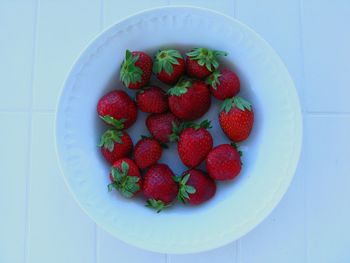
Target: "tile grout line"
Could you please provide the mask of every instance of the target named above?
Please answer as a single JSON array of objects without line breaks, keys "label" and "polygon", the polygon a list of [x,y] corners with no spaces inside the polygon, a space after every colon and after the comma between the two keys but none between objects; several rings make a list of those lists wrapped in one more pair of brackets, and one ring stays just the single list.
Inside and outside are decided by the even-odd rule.
[{"label": "tile grout line", "polygon": [[241,262],[241,246],[242,244],[241,239],[239,239],[234,243],[236,243],[234,249],[235,247],[235,261],[236,263]]},{"label": "tile grout line", "polygon": [[239,0],[233,0],[233,15],[236,20],[237,18],[237,1]]},{"label": "tile grout line", "polygon": [[301,91],[303,105],[306,111],[307,111],[306,94],[306,92],[304,88],[305,82],[305,76],[304,49],[304,39],[303,20],[302,15],[303,17],[303,5],[302,0],[300,0],[298,1],[299,5],[299,16],[298,20],[299,34],[299,38],[300,58],[300,66],[301,70],[300,79],[302,88]]},{"label": "tile grout line", "polygon": [[303,29],[303,23],[302,25],[303,19],[302,20],[303,7],[302,0],[300,0],[298,1],[299,5],[299,15],[298,20],[299,38],[300,58],[301,76],[299,77],[301,77],[300,81],[301,81],[300,85],[302,86],[301,93],[302,98],[301,98],[303,101],[302,108],[306,108],[304,109],[307,110],[306,96],[306,92],[304,88],[305,82],[305,77],[304,52],[304,48]]},{"label": "tile grout line", "polygon": [[[303,7],[302,0],[298,0],[299,6],[299,16],[298,20],[299,32],[300,57],[301,77],[300,81],[301,81],[300,85],[302,86],[302,97],[303,103],[302,108],[306,107],[305,108],[305,116],[312,115],[312,113],[307,110],[306,95],[306,93],[304,89],[305,81],[305,75],[304,54],[304,50],[303,29],[303,23],[302,25],[303,20],[302,15],[303,17]],[[307,215],[306,211],[307,207],[306,192],[306,177],[303,177],[303,208],[304,212],[303,217],[303,228],[304,250],[304,262],[307,262],[308,255],[307,250],[308,252],[308,243],[306,234],[307,222]],[[305,157],[306,159],[306,154]]]},{"label": "tile grout line", "polygon": [[28,112],[29,114],[28,121],[29,125],[28,130],[28,134],[27,165],[26,187],[25,192],[25,215],[24,238],[24,262],[28,262],[27,258],[29,254],[29,211],[30,201],[29,203],[30,191],[31,167],[32,166],[31,161],[32,161],[31,154],[32,142],[32,138],[33,120],[32,115],[34,95],[34,81],[36,58],[37,50],[37,43],[38,21],[38,16],[40,3],[38,2],[41,0],[36,0],[34,8],[34,20],[35,18],[33,29],[33,38],[32,55],[31,62],[32,66],[31,70],[30,83],[29,108]]},{"label": "tile grout line", "polygon": [[165,254],[165,263],[171,263],[170,255],[169,254]]},{"label": "tile grout line", "polygon": [[[94,253],[94,259],[95,263],[98,263],[99,261],[99,253],[98,242],[99,244],[98,235],[98,227],[96,223],[94,221],[94,248],[95,252]],[[104,28],[104,0],[100,0],[100,14],[99,25],[100,31],[101,33]]]}]

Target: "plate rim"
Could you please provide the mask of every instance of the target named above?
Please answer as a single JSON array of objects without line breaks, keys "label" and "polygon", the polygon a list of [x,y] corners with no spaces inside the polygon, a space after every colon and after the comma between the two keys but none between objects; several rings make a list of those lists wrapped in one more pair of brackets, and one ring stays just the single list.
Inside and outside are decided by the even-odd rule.
[{"label": "plate rim", "polygon": [[[237,19],[221,12],[206,8],[198,7],[190,5],[171,5],[145,9],[139,12],[134,13],[116,21],[103,30],[97,33],[85,46],[79,53],[74,60],[65,77],[57,98],[54,119],[54,129],[55,151],[56,156],[60,173],[70,193],[78,205],[91,220],[114,237],[130,245],[143,249],[155,252],[163,253],[182,254],[201,252],[214,249],[225,245],[244,236],[266,219],[266,218],[280,202],[287,191],[292,180],[295,174],[300,157],[303,141],[303,123],[299,96],[293,80],[283,60],[274,48],[263,38],[255,31],[248,26]],[[59,111],[61,104],[64,90],[71,77],[72,72],[80,62],[82,55],[88,50],[91,45],[103,35],[110,31],[119,24],[123,22],[146,13],[150,13],[160,11],[167,9],[192,9],[196,11],[205,12],[222,16],[231,21],[238,24],[256,37],[271,50],[273,55],[277,58],[286,72],[293,89],[289,89],[288,92],[292,92],[294,96],[294,103],[295,114],[294,118],[296,134],[295,135],[295,142],[294,149],[291,155],[293,159],[290,163],[291,170],[290,175],[281,181],[280,187],[276,191],[272,198],[265,206],[259,217],[252,223],[237,235],[239,237],[228,238],[216,239],[215,242],[208,242],[201,248],[196,247],[185,249],[164,250],[151,245],[141,244],[114,234],[106,227],[98,222],[94,217],[80,202],[70,185],[64,171],[62,158],[60,154],[58,133],[59,127],[58,121],[59,115]]]}]

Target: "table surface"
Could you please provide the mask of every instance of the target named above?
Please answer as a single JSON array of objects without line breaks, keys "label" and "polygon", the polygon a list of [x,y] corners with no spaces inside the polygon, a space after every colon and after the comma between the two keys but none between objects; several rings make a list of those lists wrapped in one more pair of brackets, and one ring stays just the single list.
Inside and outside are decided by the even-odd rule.
[{"label": "table surface", "polygon": [[[0,117],[1,174],[0,189],[0,263],[24,262],[77,263],[144,262],[148,263],[209,262],[231,263],[292,262],[338,263],[350,261],[350,215],[349,206],[350,190],[349,163],[350,149],[350,105],[349,100],[350,62],[350,2],[346,0],[266,0],[262,1],[256,0],[127,0],[0,0],[0,68],[1,76]],[[304,125],[304,140],[301,158],[294,180],[282,201],[266,220],[243,238],[224,247],[212,251],[189,255],[170,255],[153,253],[141,250],[125,244],[106,233],[87,217],[74,201],[63,181],[59,171],[55,153],[53,134],[55,105],[63,81],[72,63],[84,46],[100,31],[126,16],[147,8],[173,4],[184,4],[205,7],[220,11],[236,18],[250,26],[269,42],[285,62],[295,82],[301,101]]]}]

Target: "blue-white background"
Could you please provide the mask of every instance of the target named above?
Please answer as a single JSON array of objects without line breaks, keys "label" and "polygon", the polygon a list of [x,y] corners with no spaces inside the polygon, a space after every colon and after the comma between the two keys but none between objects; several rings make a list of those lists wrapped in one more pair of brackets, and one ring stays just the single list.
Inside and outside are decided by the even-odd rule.
[{"label": "blue-white background", "polygon": [[[0,217],[0,263],[113,263],[132,263],[136,262],[155,263],[204,263],[208,262],[233,263],[350,263],[350,47],[350,0],[138,0],[0,0]],[[63,81],[72,63],[84,46],[100,31],[122,18],[143,9],[172,4],[187,4],[215,9],[236,18],[250,26],[271,44],[285,62],[295,82],[301,101],[304,125],[304,139],[302,155],[296,175],[289,190],[279,205],[261,225],[239,240],[219,249],[199,254],[178,256],[153,253],[134,248],[119,241],[103,231],[82,212],[69,193],[61,177],[55,155],[53,131],[55,104]]]}]

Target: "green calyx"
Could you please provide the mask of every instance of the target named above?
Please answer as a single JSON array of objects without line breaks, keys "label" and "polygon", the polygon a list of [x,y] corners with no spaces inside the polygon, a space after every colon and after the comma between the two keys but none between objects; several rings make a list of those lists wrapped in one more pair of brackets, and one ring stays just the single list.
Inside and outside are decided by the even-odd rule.
[{"label": "green calyx", "polygon": [[115,128],[119,130],[120,130],[124,129],[124,125],[125,119],[122,119],[118,120],[109,115],[102,116],[100,115],[99,117],[108,124],[112,125]]},{"label": "green calyx", "polygon": [[130,84],[134,84],[141,81],[143,72],[143,70],[135,65],[139,58],[139,55],[133,56],[131,51],[127,50],[126,49],[126,53],[125,58],[121,66],[120,77],[120,79],[127,88]]},{"label": "green calyx", "polygon": [[232,142],[230,143],[232,144],[230,144],[233,148],[237,150],[237,151],[241,157],[243,156],[243,152],[239,149],[239,147],[236,143]]},{"label": "green calyx", "polygon": [[227,56],[227,53],[222,51],[212,50],[205,48],[194,48],[193,50],[185,54],[192,59],[190,60],[197,60],[197,62],[200,66],[204,66],[211,72],[215,70],[219,67],[218,56]]},{"label": "green calyx", "polygon": [[172,132],[169,136],[170,143],[171,142],[175,142],[179,140],[179,137],[182,132],[185,128],[188,128],[191,123],[187,122],[182,122],[179,124],[174,123],[176,122],[172,122]]},{"label": "green calyx", "polygon": [[170,76],[173,72],[174,70],[173,65],[179,65],[179,63],[177,59],[182,59],[182,57],[179,51],[171,49],[166,49],[162,50],[159,50],[156,55],[155,58],[153,65],[153,72],[154,74],[158,74],[163,70]]},{"label": "green calyx", "polygon": [[167,92],[167,94],[176,96],[180,96],[186,93],[188,89],[192,87],[192,83],[190,79],[185,78],[181,78],[178,82],[174,87],[169,89]]},{"label": "green calyx", "polygon": [[199,123],[190,123],[189,122],[188,127],[191,127],[195,129],[196,130],[200,129],[201,128],[208,129],[212,128],[211,123],[211,121],[207,120],[203,120],[203,121],[198,124]]},{"label": "green calyx", "polygon": [[179,191],[177,197],[178,200],[184,203],[187,203],[190,197],[189,198],[189,194],[193,194],[197,191],[196,190],[193,186],[187,185],[187,183],[190,177],[190,174],[187,174],[182,177],[178,177],[174,176],[174,180],[179,183]]},{"label": "green calyx", "polygon": [[114,149],[115,142],[121,144],[122,142],[121,137],[123,134],[121,131],[113,129],[108,129],[102,136],[99,144],[97,145],[100,147],[102,147],[108,149],[108,151],[112,152]]},{"label": "green calyx", "polygon": [[165,204],[163,201],[154,199],[148,199],[146,205],[146,207],[148,207],[156,210],[157,213],[161,212],[162,210],[171,206],[170,204]]},{"label": "green calyx", "polygon": [[226,113],[228,113],[232,108],[234,106],[239,109],[243,111],[247,110],[250,111],[252,110],[252,107],[250,103],[244,99],[240,97],[236,96],[237,97],[228,98],[223,102],[221,107],[221,111],[225,110]]},{"label": "green calyx", "polygon": [[121,170],[115,167],[112,167],[111,173],[113,178],[113,182],[108,185],[108,189],[110,192],[114,188],[120,192],[123,196],[129,198],[133,197],[136,192],[140,190],[140,187],[138,183],[140,179],[136,176],[129,176],[128,174],[129,166],[124,160],[121,165]]},{"label": "green calyx", "polygon": [[220,83],[219,78],[222,74],[218,71],[215,71],[206,79],[205,83],[209,85],[214,89],[216,90],[217,89],[217,85],[221,84]]}]

